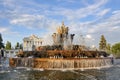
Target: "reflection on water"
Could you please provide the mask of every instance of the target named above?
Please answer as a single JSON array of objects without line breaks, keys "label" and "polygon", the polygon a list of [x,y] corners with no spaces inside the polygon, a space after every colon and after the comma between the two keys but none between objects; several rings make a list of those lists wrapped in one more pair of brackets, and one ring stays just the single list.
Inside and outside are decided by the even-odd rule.
[{"label": "reflection on water", "polygon": [[9,67],[8,63],[8,61],[9,63],[8,58],[4,59],[1,59],[0,64],[0,80],[118,80],[120,79],[119,74],[120,76],[120,60],[115,60],[115,63],[113,67],[109,68],[102,69],[92,70],[83,70],[85,71],[77,70],[42,70],[44,69],[37,70],[33,70],[29,68],[14,68],[14,69]]}]

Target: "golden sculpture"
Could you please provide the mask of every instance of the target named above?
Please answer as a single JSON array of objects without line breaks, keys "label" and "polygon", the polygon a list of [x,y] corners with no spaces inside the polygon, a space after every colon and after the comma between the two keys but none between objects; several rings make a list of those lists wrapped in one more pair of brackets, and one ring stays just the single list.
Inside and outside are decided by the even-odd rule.
[{"label": "golden sculpture", "polygon": [[57,28],[57,32],[55,34],[54,32],[52,36],[53,40],[53,43],[54,41],[53,45],[61,46],[65,49],[63,50],[68,50],[72,49],[72,45],[73,39],[75,34],[70,34],[68,33],[69,29],[69,28],[64,25],[64,22],[62,22],[62,25]]}]

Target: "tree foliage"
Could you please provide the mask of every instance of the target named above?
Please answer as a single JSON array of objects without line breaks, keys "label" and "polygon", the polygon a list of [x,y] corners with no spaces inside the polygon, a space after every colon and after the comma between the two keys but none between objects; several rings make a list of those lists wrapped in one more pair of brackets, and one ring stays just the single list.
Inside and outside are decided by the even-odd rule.
[{"label": "tree foliage", "polygon": [[101,35],[101,37],[99,45],[99,49],[102,50],[106,50],[106,45],[107,43],[105,38],[104,35]]},{"label": "tree foliage", "polygon": [[20,49],[23,49],[23,45],[21,43],[20,45]]},{"label": "tree foliage", "polygon": [[15,48],[16,49],[23,49],[23,45],[18,42],[17,41]]},{"label": "tree foliage", "polygon": [[8,50],[12,49],[11,48],[11,42],[7,41],[5,49]]},{"label": "tree foliage", "polygon": [[111,48],[111,44],[107,43],[106,48],[106,52],[110,54],[112,53]]},{"label": "tree foliage", "polygon": [[0,49],[3,48],[4,48],[3,39],[2,40],[2,35],[0,33]]},{"label": "tree foliage", "polygon": [[112,48],[112,52],[115,54],[120,54],[120,43],[117,43],[113,45]]},{"label": "tree foliage", "polygon": [[106,45],[106,49],[110,51],[111,49],[111,45],[109,43]]},{"label": "tree foliage", "polygon": [[18,43],[17,41],[15,48],[15,49],[19,49],[20,47],[19,41]]}]

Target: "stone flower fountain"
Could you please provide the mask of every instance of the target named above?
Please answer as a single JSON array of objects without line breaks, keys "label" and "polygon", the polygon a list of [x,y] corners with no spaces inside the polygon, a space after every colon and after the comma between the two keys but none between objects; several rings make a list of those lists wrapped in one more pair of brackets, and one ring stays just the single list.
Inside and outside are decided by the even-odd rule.
[{"label": "stone flower fountain", "polygon": [[[85,46],[79,45],[73,45],[73,42],[75,34],[69,34],[69,28],[64,25],[64,23],[63,21],[61,26],[57,28],[57,32],[52,34],[53,42],[54,42],[52,46],[41,46],[35,51],[21,51],[20,54],[16,55],[19,57],[15,58],[10,58],[9,61],[11,67],[26,67],[36,69],[48,69],[46,70],[53,69],[57,70],[60,69],[93,69],[107,67],[112,65],[113,63],[113,58],[109,58],[107,53],[103,51],[93,51],[87,50]],[[99,57],[102,56],[104,57]]]}]

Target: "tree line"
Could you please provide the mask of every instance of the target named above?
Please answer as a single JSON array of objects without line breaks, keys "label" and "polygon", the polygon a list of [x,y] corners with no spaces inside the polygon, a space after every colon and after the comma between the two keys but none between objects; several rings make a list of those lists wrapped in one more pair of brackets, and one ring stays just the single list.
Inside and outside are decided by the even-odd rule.
[{"label": "tree line", "polygon": [[[8,42],[5,44],[3,42],[2,35],[0,33],[0,49],[3,48],[7,49],[5,50],[9,50],[13,49],[12,45],[10,41],[6,41]],[[17,42],[14,48],[15,49],[23,49],[23,45],[18,42]]]},{"label": "tree line", "polygon": [[[13,48],[10,41],[7,41],[5,48],[6,50],[10,50],[13,49]],[[23,45],[18,42],[17,42],[14,48],[15,49],[23,49]]]}]

